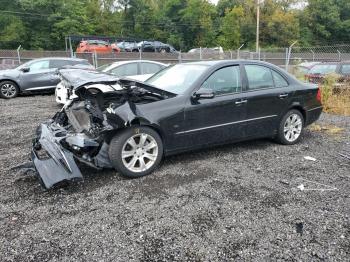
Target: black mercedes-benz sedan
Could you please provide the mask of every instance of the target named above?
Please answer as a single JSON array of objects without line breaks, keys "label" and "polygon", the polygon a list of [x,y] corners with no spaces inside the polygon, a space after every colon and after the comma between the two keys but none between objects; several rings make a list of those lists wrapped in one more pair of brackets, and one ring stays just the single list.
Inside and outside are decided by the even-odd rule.
[{"label": "black mercedes-benz sedan", "polygon": [[[75,161],[81,162],[96,168],[114,168],[122,175],[133,178],[148,175],[157,167],[164,156],[190,150],[199,149],[211,146],[258,138],[273,138],[281,144],[292,145],[300,140],[305,127],[318,119],[322,110],[320,89],[314,85],[302,83],[283,70],[271,64],[257,61],[246,61],[230,60],[176,64],[161,71],[143,83],[101,74],[92,71],[60,69],[61,81],[79,96],[68,104],[50,120],[40,125],[33,143],[32,157],[42,183],[47,189],[64,181],[81,180],[82,175]],[[111,85],[115,91],[105,93],[88,91],[95,85]]]}]

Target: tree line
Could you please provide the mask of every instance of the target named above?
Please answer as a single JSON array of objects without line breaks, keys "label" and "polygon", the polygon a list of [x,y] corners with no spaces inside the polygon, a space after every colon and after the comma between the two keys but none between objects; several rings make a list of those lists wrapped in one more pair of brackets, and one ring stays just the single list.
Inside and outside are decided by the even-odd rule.
[{"label": "tree line", "polygon": [[[247,48],[254,49],[256,32],[256,20],[257,0],[219,0],[217,6],[206,0],[0,0],[0,48],[16,48],[20,43],[24,49],[38,49],[59,50],[65,48],[65,35],[91,35],[125,37],[131,37],[141,39],[156,39],[171,44],[179,50],[185,51],[194,47],[208,47],[221,46],[225,49],[236,49],[243,44]],[[339,43],[344,43],[350,40],[350,0],[260,0],[260,43],[263,48],[285,47],[297,40],[299,46],[324,45]]]}]

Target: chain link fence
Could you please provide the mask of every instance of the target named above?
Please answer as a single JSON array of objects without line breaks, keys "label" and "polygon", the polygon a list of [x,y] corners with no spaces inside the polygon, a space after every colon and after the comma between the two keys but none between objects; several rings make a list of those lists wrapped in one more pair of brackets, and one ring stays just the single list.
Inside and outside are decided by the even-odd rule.
[{"label": "chain link fence", "polygon": [[163,53],[133,52],[111,53],[106,54],[90,53],[74,53],[72,54],[68,51],[25,50],[0,50],[0,69],[12,68],[22,63],[36,58],[51,57],[74,57],[87,59],[92,64],[96,67],[118,61],[133,60],[138,60],[140,59],[157,61],[169,64],[186,62],[225,59],[245,59],[266,61],[281,67],[289,69],[295,65],[305,61],[312,62],[310,61],[329,62],[350,60],[350,45],[342,45],[307,47],[279,48],[262,49],[257,52],[252,52],[248,50],[234,50],[228,51],[216,50],[212,50],[208,48],[199,48],[198,51],[189,53],[180,52],[176,53]]}]

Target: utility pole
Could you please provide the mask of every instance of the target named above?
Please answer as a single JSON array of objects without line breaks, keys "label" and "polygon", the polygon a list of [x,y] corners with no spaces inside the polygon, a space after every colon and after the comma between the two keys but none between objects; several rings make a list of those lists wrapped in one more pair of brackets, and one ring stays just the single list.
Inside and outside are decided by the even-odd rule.
[{"label": "utility pole", "polygon": [[257,4],[257,16],[256,33],[256,53],[260,52],[259,51],[259,32],[260,28],[259,30],[260,24],[260,0],[256,0]]}]

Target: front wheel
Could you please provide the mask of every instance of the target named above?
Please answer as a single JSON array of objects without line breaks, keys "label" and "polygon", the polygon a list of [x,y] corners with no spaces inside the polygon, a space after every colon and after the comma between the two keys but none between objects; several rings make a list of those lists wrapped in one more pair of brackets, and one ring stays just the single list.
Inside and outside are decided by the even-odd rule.
[{"label": "front wheel", "polygon": [[4,82],[0,82],[0,97],[1,97],[5,99],[9,99],[13,98],[17,96],[19,92],[19,90],[18,86],[14,83],[10,81],[2,81]]},{"label": "front wheel", "polygon": [[278,142],[285,145],[290,145],[298,143],[300,141],[304,126],[304,118],[300,111],[296,110],[292,110],[288,111],[282,119],[280,123],[278,132],[277,137],[276,136]]},{"label": "front wheel", "polygon": [[109,157],[113,167],[123,175],[127,177],[134,178],[141,177],[150,174],[159,164],[163,155],[163,143],[158,133],[154,130],[148,127],[144,127],[134,127],[126,129],[120,133],[116,134],[111,140],[109,150]]}]

